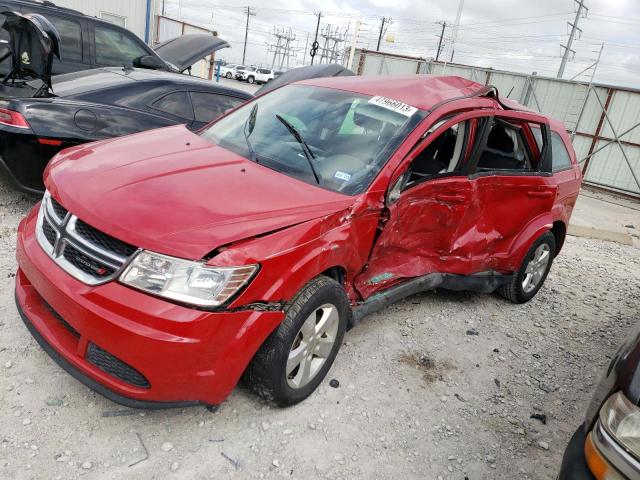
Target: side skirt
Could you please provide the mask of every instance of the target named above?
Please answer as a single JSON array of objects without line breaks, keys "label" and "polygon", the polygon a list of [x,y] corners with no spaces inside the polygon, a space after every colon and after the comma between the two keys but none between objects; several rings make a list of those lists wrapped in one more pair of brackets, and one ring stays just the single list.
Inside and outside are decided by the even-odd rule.
[{"label": "side skirt", "polygon": [[365,317],[405,298],[418,293],[439,288],[443,288],[456,291],[469,291],[483,293],[491,293],[512,280],[513,275],[506,275],[493,272],[482,272],[468,276],[443,273],[433,273],[405,281],[373,295],[363,302],[352,308],[353,318],[347,328],[352,328]]}]

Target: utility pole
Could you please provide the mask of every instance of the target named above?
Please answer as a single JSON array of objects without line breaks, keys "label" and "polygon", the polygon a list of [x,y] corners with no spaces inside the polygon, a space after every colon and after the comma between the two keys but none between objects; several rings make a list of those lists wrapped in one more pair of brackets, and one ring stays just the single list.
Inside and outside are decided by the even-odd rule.
[{"label": "utility pole", "polygon": [[[317,13],[317,22],[313,45],[313,46],[317,46],[317,43],[322,12],[321,11]],[[314,50],[314,54],[312,55],[311,56],[311,60],[310,64],[313,65],[314,63],[315,53],[317,50],[317,48],[311,48]]]},{"label": "utility pole", "polygon": [[255,16],[255,12],[253,10],[250,6],[247,6],[246,15],[246,22],[245,35],[243,51],[242,64],[245,64],[246,56],[247,43],[248,39],[249,25],[249,21],[251,16]]},{"label": "utility pole", "polygon": [[578,5],[578,7],[575,18],[573,23],[569,22],[567,23],[572,27],[568,41],[566,46],[561,44],[561,47],[564,48],[564,52],[562,60],[558,71],[557,78],[562,78],[567,63],[569,59],[569,55],[572,53],[575,54],[575,52],[572,48],[572,44],[575,37],[576,31],[582,32],[582,30],[578,27],[578,23],[581,17],[584,9],[585,11],[585,16],[588,9],[584,4],[584,0],[574,0]]},{"label": "utility pole", "polygon": [[439,40],[436,54],[435,61],[438,61],[442,48],[443,40],[446,27],[446,21],[444,22],[438,22],[442,27],[441,33],[439,37]]},{"label": "utility pole", "polygon": [[361,23],[361,21],[357,19],[355,27],[351,41],[351,45],[347,65],[347,69],[352,69],[356,46],[358,36]]},{"label": "utility pole", "polygon": [[377,43],[376,51],[380,51],[380,47],[381,41],[384,31],[385,23],[390,22],[391,19],[386,17],[382,17],[381,21],[381,25],[380,29],[379,36]]},{"label": "utility pole", "polygon": [[[451,52],[451,56],[449,62],[452,62],[453,60],[455,49],[455,45],[457,38],[458,30],[461,19],[464,4],[464,0],[459,0],[457,13],[454,25],[453,26],[450,42]],[[447,60],[445,59],[441,75],[444,75],[446,70],[447,64]]]}]

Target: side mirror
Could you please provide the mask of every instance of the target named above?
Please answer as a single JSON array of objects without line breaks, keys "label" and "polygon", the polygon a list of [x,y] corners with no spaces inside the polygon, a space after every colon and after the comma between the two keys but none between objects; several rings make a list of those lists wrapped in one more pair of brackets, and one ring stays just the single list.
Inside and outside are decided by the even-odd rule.
[{"label": "side mirror", "polygon": [[166,70],[167,66],[165,62],[158,57],[150,55],[144,55],[133,60],[133,66],[139,68],[157,69]]},{"label": "side mirror", "polygon": [[386,204],[387,206],[391,205],[397,201],[400,197],[405,184],[407,178],[409,174],[405,173],[399,177],[388,191],[386,199]]}]

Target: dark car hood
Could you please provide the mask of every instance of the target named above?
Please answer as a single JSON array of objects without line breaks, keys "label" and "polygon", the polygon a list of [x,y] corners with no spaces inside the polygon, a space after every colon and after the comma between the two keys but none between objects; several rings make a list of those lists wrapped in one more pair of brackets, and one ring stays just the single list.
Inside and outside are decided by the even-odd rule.
[{"label": "dark car hood", "polygon": [[178,71],[182,72],[198,61],[203,59],[212,53],[221,49],[230,47],[228,42],[216,36],[209,34],[187,34],[169,40],[154,47],[155,52],[164,60],[176,67]]},{"label": "dark car hood", "polygon": [[296,68],[285,72],[267,83],[256,92],[256,95],[261,95],[275,89],[294,82],[308,79],[339,76],[352,76],[356,74],[349,69],[337,64],[321,64]]},{"label": "dark car hood", "polygon": [[45,174],[45,184],[54,197],[85,222],[115,237],[139,247],[184,258],[199,259],[220,246],[344,210],[353,204],[354,198],[315,187],[264,167],[211,143],[180,125],[80,146],[62,152],[51,162]]},{"label": "dark car hood", "polygon": [[0,12],[0,28],[8,32],[9,36],[8,46],[10,51],[12,74],[16,79],[41,79],[47,86],[51,87],[51,72],[54,55],[60,59],[60,37],[56,29],[44,16],[37,14],[22,14],[6,10]]}]

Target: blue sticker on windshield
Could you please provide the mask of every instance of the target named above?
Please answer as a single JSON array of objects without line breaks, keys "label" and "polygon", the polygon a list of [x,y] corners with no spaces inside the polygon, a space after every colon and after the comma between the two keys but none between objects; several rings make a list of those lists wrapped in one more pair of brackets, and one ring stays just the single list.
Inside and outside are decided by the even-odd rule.
[{"label": "blue sticker on windshield", "polygon": [[351,177],[351,174],[344,172],[340,171],[336,171],[335,175],[334,173],[334,178],[345,181],[349,181]]}]

